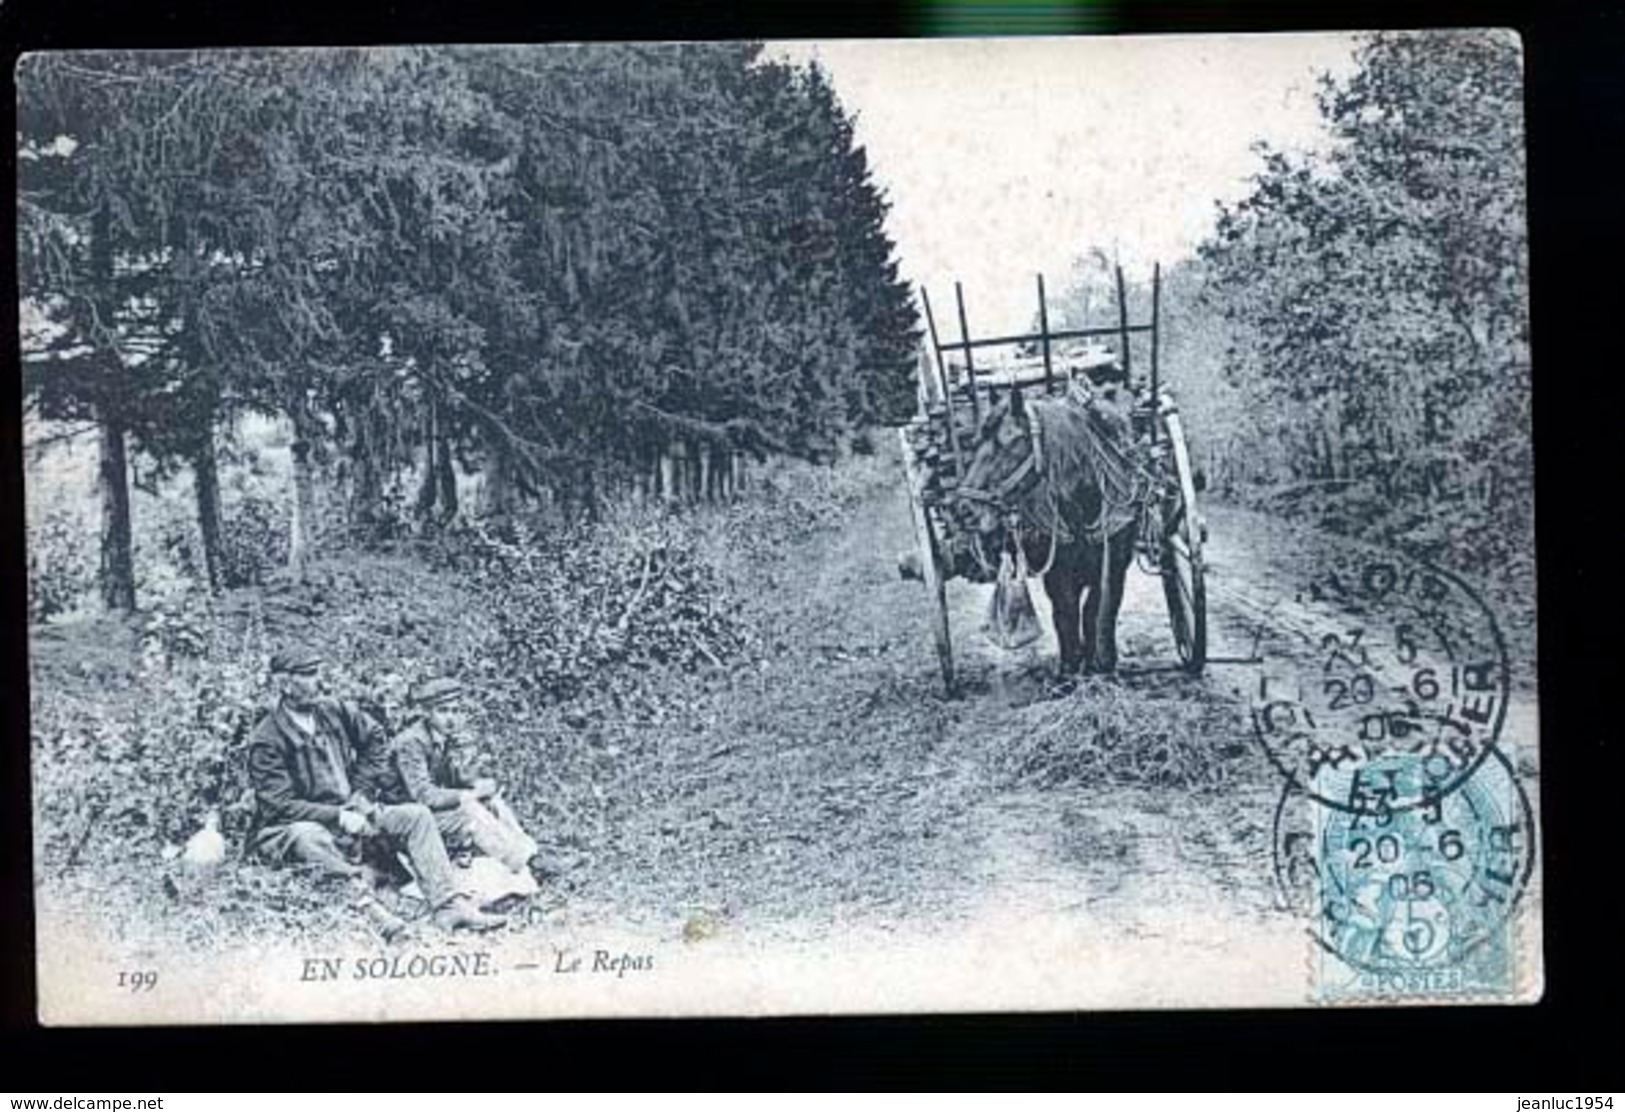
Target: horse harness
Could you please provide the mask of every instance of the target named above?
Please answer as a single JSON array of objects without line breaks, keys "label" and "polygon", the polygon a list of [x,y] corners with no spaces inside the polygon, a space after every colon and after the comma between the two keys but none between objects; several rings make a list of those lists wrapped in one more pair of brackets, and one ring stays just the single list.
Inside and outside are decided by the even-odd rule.
[{"label": "horse harness", "polygon": [[970,501],[979,502],[1006,513],[1044,479],[1044,453],[1042,425],[1036,418],[1030,416],[1027,422],[1029,435],[1030,451],[1020,464],[990,492],[964,487],[955,490],[957,497]]},{"label": "horse harness", "polygon": [[[1027,423],[1030,450],[1021,463],[989,493],[973,488],[960,488],[955,492],[961,499],[986,505],[1005,516],[1007,529],[1019,545],[1021,528],[1020,513],[1014,508],[1045,479],[1045,455],[1042,425],[1035,415],[1029,415]],[[1048,573],[1054,562],[1062,522],[1059,500],[1052,487],[1050,494],[1052,518],[1048,556],[1043,566],[1032,573],[1040,577]],[[992,570],[982,551],[979,537],[973,537],[972,553],[986,572]]]},{"label": "horse harness", "polygon": [[[988,506],[1004,516],[1008,530],[1019,546],[1022,527],[1021,516],[1016,507],[1042,483],[1047,476],[1043,425],[1035,412],[1028,415],[1027,424],[1030,450],[1024,459],[990,491],[962,487],[957,492],[958,498]],[[1151,480],[1141,466],[1113,467],[1104,457],[1104,444],[1092,448],[1101,487],[1102,502],[1098,519],[1084,528],[1084,534],[1103,544],[1109,543],[1113,502],[1123,506],[1143,506]],[[1060,499],[1052,483],[1049,495],[1051,514],[1049,556],[1043,568],[1033,574],[1043,575],[1054,563],[1058,536],[1063,527]],[[985,570],[989,570],[977,540],[973,545],[974,554]],[[1079,392],[1075,399],[1086,407],[1092,400],[1087,393]]]}]

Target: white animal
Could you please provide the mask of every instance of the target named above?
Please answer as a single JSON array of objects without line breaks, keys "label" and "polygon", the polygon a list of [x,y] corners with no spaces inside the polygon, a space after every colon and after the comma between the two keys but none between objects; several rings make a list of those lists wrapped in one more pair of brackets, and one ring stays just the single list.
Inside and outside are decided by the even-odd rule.
[{"label": "white animal", "polygon": [[204,826],[189,838],[181,854],[183,862],[190,867],[206,869],[219,865],[225,859],[226,847],[225,840],[219,829],[220,817],[218,810],[212,809],[205,815]]}]

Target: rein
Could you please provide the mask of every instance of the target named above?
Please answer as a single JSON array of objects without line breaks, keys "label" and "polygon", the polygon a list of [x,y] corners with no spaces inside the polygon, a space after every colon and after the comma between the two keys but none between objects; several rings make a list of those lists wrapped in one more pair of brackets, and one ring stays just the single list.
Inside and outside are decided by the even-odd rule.
[{"label": "rein", "polygon": [[[969,501],[982,503],[1002,512],[1010,519],[1007,525],[1019,550],[1021,543],[1021,528],[1019,515],[1013,508],[1013,502],[1028,494],[1046,479],[1044,444],[1041,424],[1034,415],[1028,418],[1030,450],[1022,462],[989,493],[972,488],[957,490],[957,496]],[[1030,573],[1042,577],[1053,567],[1058,545],[1058,535],[1061,517],[1059,500],[1051,482],[1048,499],[1052,513],[1048,556],[1042,568]],[[996,572],[984,556],[979,535],[972,534],[972,552],[985,573]]]}]

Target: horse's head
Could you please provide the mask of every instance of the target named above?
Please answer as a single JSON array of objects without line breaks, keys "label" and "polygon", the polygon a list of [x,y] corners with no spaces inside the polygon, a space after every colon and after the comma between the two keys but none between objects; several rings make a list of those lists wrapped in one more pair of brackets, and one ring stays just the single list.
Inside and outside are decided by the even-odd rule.
[{"label": "horse's head", "polygon": [[954,496],[954,516],[963,526],[988,541],[998,536],[1043,476],[1040,442],[1033,432],[1033,418],[1018,389],[1012,388],[1008,397],[991,406],[980,420],[966,472]]}]

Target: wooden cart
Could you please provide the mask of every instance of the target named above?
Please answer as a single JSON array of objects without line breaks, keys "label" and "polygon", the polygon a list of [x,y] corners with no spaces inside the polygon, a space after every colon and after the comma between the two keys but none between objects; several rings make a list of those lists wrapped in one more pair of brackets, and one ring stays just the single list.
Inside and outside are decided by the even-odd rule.
[{"label": "wooden cart", "polygon": [[[945,505],[968,464],[975,430],[996,389],[1017,389],[1044,397],[1067,390],[1072,371],[1108,358],[1120,359],[1131,395],[1137,398],[1133,421],[1150,473],[1137,550],[1137,564],[1162,582],[1177,653],[1184,670],[1199,675],[1207,660],[1206,607],[1202,546],[1205,537],[1196,506],[1197,485],[1177,407],[1161,385],[1158,361],[1160,266],[1153,271],[1150,321],[1136,324],[1128,320],[1126,291],[1121,268],[1116,269],[1117,325],[1051,331],[1042,274],[1037,281],[1040,331],[1028,334],[972,339],[968,328],[962,286],[954,284],[960,340],[941,341],[927,291],[920,291],[929,333],[930,359],[922,357],[919,375],[920,412],[901,432],[910,503],[919,554],[919,570],[934,603],[934,640],[947,690],[955,690],[952,638],[946,600],[946,581],[956,577],[986,581],[986,568],[970,554],[970,539],[958,534]],[[1150,335],[1149,386],[1138,390],[1133,378],[1129,337],[1136,334]],[[997,348],[1016,349],[1016,357],[977,366],[975,353]],[[1068,354],[1056,347],[1081,341],[1096,342],[1096,348]],[[1113,337],[1119,345],[1115,355],[1097,343]],[[1072,370],[1055,366],[1064,359]]]}]

